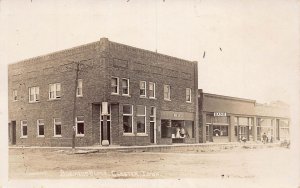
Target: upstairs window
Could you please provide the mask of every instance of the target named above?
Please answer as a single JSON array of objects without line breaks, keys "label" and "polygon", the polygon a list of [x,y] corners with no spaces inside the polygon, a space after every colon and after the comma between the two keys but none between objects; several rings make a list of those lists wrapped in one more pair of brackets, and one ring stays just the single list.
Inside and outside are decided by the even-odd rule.
[{"label": "upstairs window", "polygon": [[61,98],[61,85],[60,83],[56,83],[54,84],[49,84],[49,99],[57,99]]},{"label": "upstairs window", "polygon": [[119,78],[117,77],[112,77],[111,80],[111,94],[119,94]]},{"label": "upstairs window", "polygon": [[76,136],[84,136],[84,118],[83,116],[80,116],[76,117]]},{"label": "upstairs window", "polygon": [[128,96],[129,94],[129,79],[127,79],[123,78],[122,81],[122,95],[124,95]]},{"label": "upstairs window", "polygon": [[191,102],[191,89],[190,88],[186,88],[186,102]]},{"label": "upstairs window", "polygon": [[146,81],[140,81],[140,97],[146,97]]},{"label": "upstairs window", "polygon": [[29,102],[38,102],[39,100],[39,87],[30,87],[29,90]]},{"label": "upstairs window", "polygon": [[79,79],[77,85],[76,96],[79,97],[83,96],[83,91],[82,86],[83,88],[83,83],[82,79]]},{"label": "upstairs window", "polygon": [[18,90],[13,90],[13,95],[12,93],[13,97],[13,101],[17,101],[18,100],[17,91]]},{"label": "upstairs window", "polygon": [[171,92],[171,88],[170,85],[164,85],[164,99],[167,100],[171,100],[170,97],[171,93],[169,92]]},{"label": "upstairs window", "polygon": [[156,97],[155,94],[155,83],[153,82],[149,82],[149,98],[155,98]]}]

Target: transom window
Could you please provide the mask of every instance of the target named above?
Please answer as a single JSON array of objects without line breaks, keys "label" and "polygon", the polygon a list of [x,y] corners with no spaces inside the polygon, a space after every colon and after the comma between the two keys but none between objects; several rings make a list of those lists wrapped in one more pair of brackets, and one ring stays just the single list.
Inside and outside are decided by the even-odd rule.
[{"label": "transom window", "polygon": [[123,78],[122,81],[122,95],[127,95],[128,97],[129,93],[129,79],[127,79]]},{"label": "transom window", "polygon": [[26,138],[27,138],[27,121],[26,120],[22,120],[21,123],[21,137]]},{"label": "transom window", "polygon": [[29,102],[38,102],[39,100],[39,87],[30,87],[29,90]]},{"label": "transom window", "polygon": [[112,77],[111,80],[111,93],[114,94],[119,94],[119,78],[117,77]]},{"label": "transom window", "polygon": [[49,99],[57,99],[61,98],[61,85],[60,83],[56,83],[54,84],[49,84]]},{"label": "transom window", "polygon": [[39,119],[38,121],[37,119],[37,131],[38,137],[44,137],[44,120],[43,119]]},{"label": "transom window", "polygon": [[191,102],[191,88],[186,88],[186,102]]},{"label": "transom window", "polygon": [[137,133],[146,133],[146,106],[138,105],[137,106]]},{"label": "transom window", "polygon": [[61,118],[54,118],[54,136],[61,136]]},{"label": "transom window", "polygon": [[80,116],[76,117],[76,136],[84,136],[84,118],[83,116]]},{"label": "transom window", "polygon": [[146,97],[146,81],[140,81],[140,97]]},{"label": "transom window", "polygon": [[153,82],[149,82],[149,98],[155,98],[156,97],[155,94],[155,83]]},{"label": "transom window", "polygon": [[164,85],[164,99],[167,100],[171,100],[170,97],[171,93],[169,92],[171,92],[171,88],[170,85]]},{"label": "transom window", "polygon": [[132,105],[123,105],[123,129],[124,133],[133,133],[132,120],[132,116],[133,114],[132,109]]},{"label": "transom window", "polygon": [[83,83],[82,79],[79,79],[77,85],[76,96],[79,97],[83,96]]}]

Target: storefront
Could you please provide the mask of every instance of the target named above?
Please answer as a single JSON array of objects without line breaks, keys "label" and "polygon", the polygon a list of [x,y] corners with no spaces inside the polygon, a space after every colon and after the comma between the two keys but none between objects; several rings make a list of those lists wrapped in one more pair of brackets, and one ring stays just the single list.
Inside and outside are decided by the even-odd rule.
[{"label": "storefront", "polygon": [[216,116],[213,114],[207,114],[206,117],[206,138],[208,142],[228,142],[229,140],[229,117],[227,116]]},{"label": "storefront", "polygon": [[240,117],[236,116],[235,118],[234,116],[234,132],[235,140],[238,141],[244,140],[248,141],[252,141],[255,139],[253,138],[254,132],[254,128],[253,130],[254,124],[254,118],[252,117]]}]

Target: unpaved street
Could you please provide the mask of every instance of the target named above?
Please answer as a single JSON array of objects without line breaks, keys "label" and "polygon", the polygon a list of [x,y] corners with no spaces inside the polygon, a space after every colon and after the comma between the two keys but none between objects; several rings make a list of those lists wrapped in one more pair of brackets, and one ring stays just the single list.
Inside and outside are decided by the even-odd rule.
[{"label": "unpaved street", "polygon": [[290,181],[297,177],[295,161],[290,150],[285,148],[269,148],[265,149],[243,149],[204,153],[175,153],[121,152],[95,153],[83,154],[71,154],[70,150],[48,149],[10,149],[9,152],[10,157],[9,161],[10,179],[23,178],[114,178],[174,178],[178,179],[183,178],[236,178],[259,179],[270,179],[280,181]]}]

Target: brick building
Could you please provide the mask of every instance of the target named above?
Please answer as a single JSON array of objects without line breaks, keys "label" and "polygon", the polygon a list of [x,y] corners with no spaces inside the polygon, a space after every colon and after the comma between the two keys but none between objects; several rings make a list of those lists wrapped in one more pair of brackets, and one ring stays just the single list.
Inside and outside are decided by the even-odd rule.
[{"label": "brick building", "polygon": [[289,109],[287,105],[277,103],[265,104],[260,104],[253,100],[206,93],[199,89],[199,128],[200,142],[233,142],[240,141],[244,138],[249,141],[260,141],[264,133],[268,136],[270,141],[280,141],[289,139]]},{"label": "brick building", "polygon": [[15,145],[62,146],[71,146],[72,142],[73,128],[75,132],[75,140],[76,146],[82,146],[99,145],[103,143],[108,143],[112,145],[131,145],[170,144],[175,142],[194,143],[199,142],[198,117],[198,100],[197,93],[198,89],[197,62],[189,61],[109,41],[106,37],[99,41],[69,49],[26,60],[9,65],[8,69],[9,81],[8,85],[9,107],[9,135],[10,143]]}]

